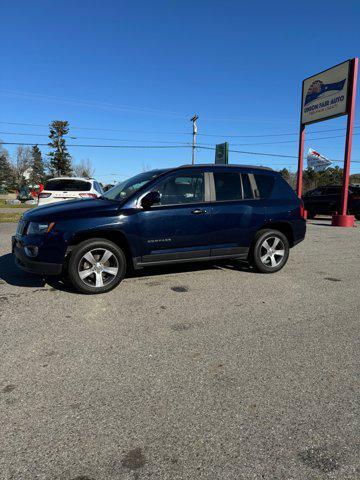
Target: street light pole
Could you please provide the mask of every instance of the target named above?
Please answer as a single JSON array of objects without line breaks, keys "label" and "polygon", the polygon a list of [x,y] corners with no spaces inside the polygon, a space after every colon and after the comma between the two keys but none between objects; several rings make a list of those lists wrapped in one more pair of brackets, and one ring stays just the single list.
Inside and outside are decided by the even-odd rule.
[{"label": "street light pole", "polygon": [[196,142],[197,126],[196,122],[199,117],[195,114],[190,120],[193,124],[192,143],[192,164],[195,164],[195,148]]}]

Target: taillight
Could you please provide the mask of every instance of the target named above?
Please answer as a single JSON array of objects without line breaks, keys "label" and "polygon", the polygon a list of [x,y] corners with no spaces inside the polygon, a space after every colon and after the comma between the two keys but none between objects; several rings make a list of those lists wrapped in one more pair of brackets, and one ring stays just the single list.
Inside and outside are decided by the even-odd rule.
[{"label": "taillight", "polygon": [[40,198],[47,198],[51,196],[53,194],[49,193],[41,193],[37,196]]},{"label": "taillight", "polygon": [[84,198],[97,198],[97,195],[93,193],[80,193],[80,196]]}]

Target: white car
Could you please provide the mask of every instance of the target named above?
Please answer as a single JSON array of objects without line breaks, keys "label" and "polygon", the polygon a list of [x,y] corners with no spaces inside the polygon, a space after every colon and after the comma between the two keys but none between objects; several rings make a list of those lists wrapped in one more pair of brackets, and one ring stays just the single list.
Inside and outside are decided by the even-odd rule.
[{"label": "white car", "polygon": [[77,199],[96,198],[102,195],[103,191],[101,185],[93,179],[88,179],[77,177],[60,177],[48,180],[45,185],[44,190],[38,195],[38,206],[46,205],[51,203]]}]

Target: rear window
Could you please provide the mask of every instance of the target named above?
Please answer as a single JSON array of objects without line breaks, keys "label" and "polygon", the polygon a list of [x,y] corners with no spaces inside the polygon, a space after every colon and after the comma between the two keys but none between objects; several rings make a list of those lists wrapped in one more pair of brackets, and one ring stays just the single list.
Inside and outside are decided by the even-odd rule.
[{"label": "rear window", "polygon": [[254,175],[259,193],[259,197],[262,198],[269,198],[271,194],[273,188],[274,182],[274,177],[271,175],[257,174],[255,173]]},{"label": "rear window", "polygon": [[78,180],[65,179],[63,180],[49,180],[45,185],[44,190],[57,191],[89,191],[91,188],[91,183],[86,181]]},{"label": "rear window", "polygon": [[223,201],[238,200],[242,198],[241,186],[239,173],[233,173],[231,172],[227,173],[218,172],[214,172],[214,178],[216,197],[216,201]]}]

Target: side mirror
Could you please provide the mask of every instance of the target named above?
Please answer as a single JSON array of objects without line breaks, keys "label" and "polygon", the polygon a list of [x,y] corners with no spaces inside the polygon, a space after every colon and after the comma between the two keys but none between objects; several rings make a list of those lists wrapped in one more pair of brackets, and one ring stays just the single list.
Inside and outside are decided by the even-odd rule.
[{"label": "side mirror", "polygon": [[141,207],[146,210],[147,209],[148,209],[153,205],[159,203],[160,203],[161,198],[160,197],[160,193],[157,191],[151,191],[144,196],[141,201]]}]

